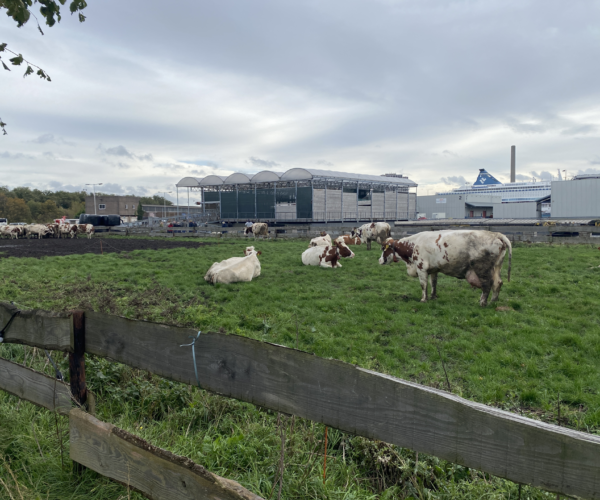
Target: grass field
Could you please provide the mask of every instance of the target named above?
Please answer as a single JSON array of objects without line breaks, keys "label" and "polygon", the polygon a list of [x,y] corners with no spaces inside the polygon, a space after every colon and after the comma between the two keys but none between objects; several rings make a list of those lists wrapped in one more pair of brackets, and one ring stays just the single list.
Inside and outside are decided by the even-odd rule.
[{"label": "grass field", "polygon": [[[335,270],[301,266],[300,257],[307,241],[258,241],[263,274],[251,283],[209,286],[202,278],[212,262],[241,254],[247,240],[209,240],[216,244],[198,248],[30,259],[0,259],[0,300],[13,300],[23,306],[59,310],[83,307],[132,317],[195,327],[204,331],[222,331],[291,346],[447,390],[444,364],[452,393],[556,423],[557,400],[560,394],[562,425],[596,433],[600,427],[600,332],[599,301],[600,251],[589,246],[517,246],[513,253],[512,282],[505,284],[498,303],[483,309],[478,306],[479,290],[472,290],[466,282],[439,276],[439,300],[421,304],[418,280],[407,277],[404,265],[378,266],[379,251],[358,247],[355,259],[342,261],[343,268]],[[206,465],[212,471],[240,481],[262,496],[278,495],[274,490],[280,429],[287,428],[286,457],[291,456],[284,479],[283,498],[429,498],[515,498],[516,485],[426,457],[417,462],[415,454],[334,432],[331,453],[341,459],[333,461],[326,485],[322,484],[316,450],[322,445],[323,427],[297,419],[293,434],[290,420],[277,426],[277,415],[165,381],[105,361],[91,359],[88,370],[91,385],[100,395],[100,417]],[[25,435],[32,419],[18,416],[15,398],[0,395],[0,420],[14,420]],[[39,435],[56,440],[53,414],[30,408],[44,426]],[[21,347],[3,346],[0,355],[21,359],[26,351]],[[116,488],[114,495],[96,498],[118,498],[120,487],[113,485],[97,490],[102,496]],[[528,489],[522,498],[545,498],[545,494]],[[36,444],[24,438],[31,449],[24,456],[36,456]],[[118,249],[120,238],[109,238],[105,243]],[[6,441],[0,429],[0,452]],[[43,363],[43,357],[29,357],[35,363]],[[90,484],[106,480],[89,477]],[[31,486],[45,498],[45,490]],[[395,477],[399,486],[388,489]],[[497,305],[510,310],[497,311]]]}]

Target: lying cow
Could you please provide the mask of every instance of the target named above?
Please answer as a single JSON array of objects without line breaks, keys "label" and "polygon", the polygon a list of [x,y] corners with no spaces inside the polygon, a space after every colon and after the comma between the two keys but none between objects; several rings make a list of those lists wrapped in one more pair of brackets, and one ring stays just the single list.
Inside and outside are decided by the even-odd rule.
[{"label": "lying cow", "polygon": [[255,239],[258,236],[268,237],[268,223],[253,223],[251,227],[246,227],[244,234],[246,235],[253,234]]},{"label": "lying cow", "polygon": [[361,245],[361,239],[357,236],[343,235],[338,237],[335,241],[338,242],[338,241],[343,243],[349,246],[352,245]]},{"label": "lying cow", "polygon": [[486,307],[490,290],[493,290],[492,301],[497,301],[502,284],[501,271],[507,248],[509,252],[508,279],[510,283],[512,252],[511,243],[505,235],[495,232],[467,230],[445,230],[432,232],[423,232],[395,241],[389,238],[382,247],[382,255],[378,262],[383,265],[401,259],[406,263],[408,276],[419,278],[422,289],[422,302],[428,301],[427,288],[428,277],[432,290],[431,299],[437,298],[437,276],[438,272],[460,279],[466,279],[469,284],[482,290],[480,301],[482,307]]},{"label": "lying cow", "polygon": [[29,238],[32,236],[36,237],[39,239],[49,234],[52,234],[52,230],[45,225],[41,224],[31,224],[26,227],[27,237]]},{"label": "lying cow", "polygon": [[261,266],[257,256],[262,253],[256,251],[254,247],[252,246],[246,248],[244,252],[245,257],[235,257],[213,264],[204,277],[206,281],[213,284],[218,283],[222,283],[227,284],[237,282],[249,282],[254,278],[259,276],[261,272]]},{"label": "lying cow", "polygon": [[95,233],[95,229],[93,225],[91,224],[78,224],[77,227],[77,233],[87,234],[88,239],[91,239]]},{"label": "lying cow", "polygon": [[328,268],[342,267],[341,263],[339,263],[340,258],[354,258],[354,253],[343,243],[337,242],[333,245],[311,247],[304,251],[302,255],[302,264],[307,265],[318,266]]},{"label": "lying cow", "polygon": [[390,237],[391,231],[390,224],[383,222],[374,222],[365,224],[357,229],[355,227],[351,232],[351,237],[357,237],[366,242],[367,246],[367,250],[371,250],[371,241],[375,241],[381,245]]},{"label": "lying cow", "polygon": [[332,241],[330,235],[327,234],[323,232],[322,231],[321,236],[311,239],[310,243],[309,244],[309,249],[310,247],[321,246],[328,246],[326,245],[332,246]]},{"label": "lying cow", "polygon": [[67,237],[73,238],[77,236],[78,226],[73,224],[60,224],[59,227],[59,238],[62,237],[68,238]]}]

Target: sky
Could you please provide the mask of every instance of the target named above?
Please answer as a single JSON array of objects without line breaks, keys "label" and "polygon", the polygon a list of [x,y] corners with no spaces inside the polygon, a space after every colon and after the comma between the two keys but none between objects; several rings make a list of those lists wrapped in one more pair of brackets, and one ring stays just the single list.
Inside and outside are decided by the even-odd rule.
[{"label": "sky", "polygon": [[95,189],[114,194],[152,195],[172,190],[166,197],[176,200],[175,184],[183,177],[267,170],[283,171],[296,167],[327,169],[367,174],[402,173],[419,184],[418,193],[431,194],[474,181],[481,167],[502,181],[509,181],[510,147],[516,145],[517,180],[548,179],[565,169],[567,176],[600,171],[600,0],[456,0],[331,0],[327,1],[249,0],[205,1],[89,0],[84,24],[65,12],[60,23],[39,33],[34,19],[20,29],[0,11],[0,42],[48,72],[53,82],[23,76],[24,67],[0,72],[0,118],[7,123],[8,135],[0,136],[0,185],[50,189],[82,190],[92,183],[104,183]]}]

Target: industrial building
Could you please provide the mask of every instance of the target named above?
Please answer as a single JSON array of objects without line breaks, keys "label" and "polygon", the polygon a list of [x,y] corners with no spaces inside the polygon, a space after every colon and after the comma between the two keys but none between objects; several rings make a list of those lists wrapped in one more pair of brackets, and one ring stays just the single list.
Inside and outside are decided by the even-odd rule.
[{"label": "industrial building", "polygon": [[199,179],[187,176],[177,183],[177,198],[181,187],[193,192],[200,192],[203,209],[207,210],[218,207],[221,220],[233,222],[246,220],[284,222],[356,222],[376,220],[413,220],[416,216],[416,192],[417,184],[406,177],[398,174],[368,175],[314,169],[294,168],[284,172],[262,171],[252,175],[237,172],[227,176],[212,175]]},{"label": "industrial building", "polygon": [[115,195],[97,194],[95,195],[87,195],[85,199],[85,213],[90,214],[104,215],[111,214],[117,214],[125,222],[132,222],[137,220],[137,209],[140,198],[136,196],[130,195],[123,196]]}]

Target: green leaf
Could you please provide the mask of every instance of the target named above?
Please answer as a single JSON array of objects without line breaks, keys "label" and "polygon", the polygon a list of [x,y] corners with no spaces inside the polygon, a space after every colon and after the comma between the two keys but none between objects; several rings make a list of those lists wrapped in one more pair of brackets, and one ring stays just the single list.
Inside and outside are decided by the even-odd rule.
[{"label": "green leaf", "polygon": [[2,64],[5,70],[10,71],[11,71],[9,67],[2,61]]},{"label": "green leaf", "polygon": [[27,75],[33,74],[34,70],[33,69],[30,65],[28,65],[26,70],[23,76],[24,77],[29,76]]},{"label": "green leaf", "polygon": [[14,65],[21,65],[21,64],[23,61],[23,57],[20,53],[19,56],[14,57],[10,59],[10,62]]},{"label": "green leaf", "polygon": [[7,45],[7,43],[3,43],[1,44],[0,45],[0,52],[3,52],[5,49]]},{"label": "green leaf", "polygon": [[84,14],[79,13],[79,20],[80,22],[84,22],[86,18],[86,16],[82,15]]}]

